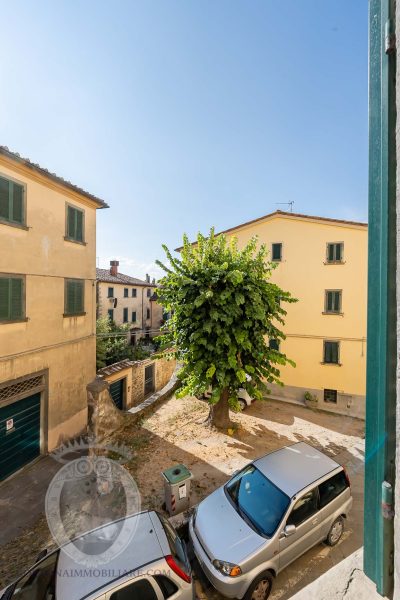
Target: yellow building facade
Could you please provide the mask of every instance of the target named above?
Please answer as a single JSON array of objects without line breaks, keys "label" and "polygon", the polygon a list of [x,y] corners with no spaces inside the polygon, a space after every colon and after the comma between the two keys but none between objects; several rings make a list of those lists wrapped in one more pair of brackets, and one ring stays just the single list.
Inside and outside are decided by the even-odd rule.
[{"label": "yellow building facade", "polygon": [[155,337],[159,334],[163,316],[163,309],[156,299],[157,283],[147,275],[145,281],[119,272],[119,261],[111,260],[109,269],[96,269],[97,281],[97,317],[108,317],[118,325],[129,325],[131,333],[131,342],[134,343],[144,337]]},{"label": "yellow building facade", "polygon": [[95,336],[96,302],[96,209],[108,207],[103,201],[11,152],[4,148],[0,149],[0,480],[41,454],[50,451],[66,440],[82,432],[87,424],[86,386],[96,375],[96,340]]},{"label": "yellow building facade", "polygon": [[271,280],[299,300],[296,304],[284,305],[288,313],[283,331],[287,337],[280,345],[280,351],[296,362],[296,368],[287,365],[280,371],[285,387],[271,386],[272,397],[303,402],[306,392],[318,400],[316,406],[326,410],[365,418],[366,366],[367,267],[367,225],[362,223],[315,217],[277,211],[266,216],[225,231],[226,235],[237,237],[240,248],[256,234],[261,243],[265,243],[277,265]]}]

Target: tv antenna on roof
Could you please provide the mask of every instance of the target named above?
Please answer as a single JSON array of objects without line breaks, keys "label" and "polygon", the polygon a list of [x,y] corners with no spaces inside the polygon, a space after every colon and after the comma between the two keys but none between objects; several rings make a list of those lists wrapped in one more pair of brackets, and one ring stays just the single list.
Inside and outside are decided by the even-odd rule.
[{"label": "tv antenna on roof", "polygon": [[291,202],[285,202],[275,203],[278,205],[285,205],[290,207],[290,211],[292,214],[293,210],[294,201],[289,201]]}]

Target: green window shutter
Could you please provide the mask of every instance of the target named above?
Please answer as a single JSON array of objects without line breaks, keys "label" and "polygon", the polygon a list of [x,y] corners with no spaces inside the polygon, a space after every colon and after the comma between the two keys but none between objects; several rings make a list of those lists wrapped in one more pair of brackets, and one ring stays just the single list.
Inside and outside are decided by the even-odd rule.
[{"label": "green window shutter", "polygon": [[0,320],[8,320],[10,317],[9,292],[9,287],[10,279],[1,277],[0,280]]},{"label": "green window shutter", "polygon": [[7,220],[11,219],[10,218],[10,213],[9,192],[9,181],[1,177],[0,178],[0,218]]},{"label": "green window shutter", "polygon": [[74,310],[74,288],[73,283],[75,282],[69,281],[66,282],[65,299],[65,313],[68,314],[73,314]]},{"label": "green window shutter", "polygon": [[76,225],[75,232],[76,237],[74,238],[78,241],[83,241],[83,212],[79,210],[75,209],[75,221]]},{"label": "green window shutter", "polygon": [[68,316],[69,315],[79,314],[84,312],[84,282],[79,280],[67,280],[66,285],[65,312]]},{"label": "green window shutter", "polygon": [[342,260],[342,244],[338,243],[339,244],[335,244],[335,260],[339,262]]},{"label": "green window shutter", "polygon": [[84,282],[82,281],[76,281],[75,284],[75,304],[76,312],[79,313],[83,313],[84,311]]},{"label": "green window shutter", "polygon": [[327,254],[328,262],[332,262],[335,260],[335,256],[334,252],[335,252],[334,244],[328,244],[328,252]]},{"label": "green window shutter", "polygon": [[23,209],[24,197],[24,190],[23,186],[18,184],[14,182],[11,182],[10,189],[10,193],[12,200],[12,221],[19,223],[23,223],[24,219]]},{"label": "green window shutter", "polygon": [[328,291],[327,293],[326,291],[326,311],[329,312],[332,310],[332,293]]},{"label": "green window shutter", "polygon": [[340,310],[340,298],[341,294],[338,290],[337,292],[334,292],[334,298],[333,309],[335,312],[339,312]]},{"label": "green window shutter", "polygon": [[23,283],[22,279],[18,278],[10,278],[10,319],[21,319],[23,316]]},{"label": "green window shutter", "polygon": [[75,235],[75,220],[74,209],[68,205],[67,210],[67,237],[73,239],[74,239]]}]

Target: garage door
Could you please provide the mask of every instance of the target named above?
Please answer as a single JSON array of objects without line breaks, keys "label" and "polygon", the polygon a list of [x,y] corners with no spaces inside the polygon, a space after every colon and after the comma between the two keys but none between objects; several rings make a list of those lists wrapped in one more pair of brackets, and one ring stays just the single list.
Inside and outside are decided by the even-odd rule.
[{"label": "garage door", "polygon": [[116,407],[121,410],[123,409],[124,382],[124,378],[110,384],[110,393]]},{"label": "garage door", "polygon": [[40,454],[40,392],[21,400],[16,401],[0,408],[0,481],[34,459]]}]

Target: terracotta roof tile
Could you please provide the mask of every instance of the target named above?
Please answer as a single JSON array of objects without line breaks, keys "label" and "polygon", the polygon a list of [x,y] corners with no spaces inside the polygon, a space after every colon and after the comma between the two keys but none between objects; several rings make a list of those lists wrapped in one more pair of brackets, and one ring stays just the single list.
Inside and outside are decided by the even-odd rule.
[{"label": "terracotta roof tile", "polygon": [[125,274],[119,273],[115,276],[111,274],[109,269],[102,269],[96,268],[96,278],[98,281],[105,282],[121,284],[128,284],[133,285],[144,286],[153,288],[158,287],[158,284],[138,279]]}]

